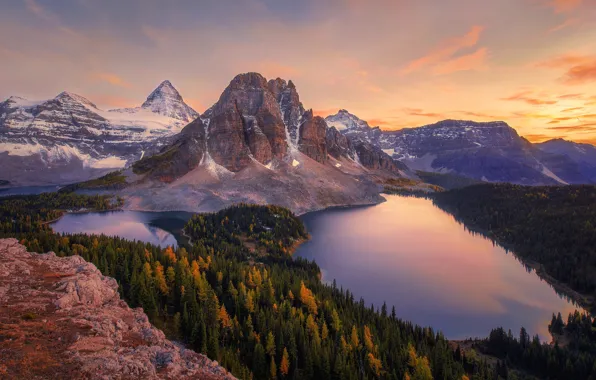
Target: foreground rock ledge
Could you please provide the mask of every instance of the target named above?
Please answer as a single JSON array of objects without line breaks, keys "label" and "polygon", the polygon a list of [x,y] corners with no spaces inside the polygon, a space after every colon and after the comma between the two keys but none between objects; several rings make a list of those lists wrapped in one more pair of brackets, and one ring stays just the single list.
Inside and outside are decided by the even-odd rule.
[{"label": "foreground rock ledge", "polygon": [[59,258],[54,253],[40,254],[30,253],[14,239],[0,239],[0,378],[97,379],[175,379],[186,378],[212,380],[219,379],[235,379],[226,370],[206,357],[167,340],[162,332],[151,325],[141,308],[132,309],[119,297],[117,282],[112,278],[103,276],[97,268],[78,256]]}]

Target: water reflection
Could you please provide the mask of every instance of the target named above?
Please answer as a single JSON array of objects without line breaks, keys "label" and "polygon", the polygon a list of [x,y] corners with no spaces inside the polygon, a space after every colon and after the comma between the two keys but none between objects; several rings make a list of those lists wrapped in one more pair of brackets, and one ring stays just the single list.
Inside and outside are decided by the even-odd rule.
[{"label": "water reflection", "polygon": [[450,215],[434,206],[430,200],[386,195],[387,202],[373,207],[325,211],[306,215],[303,219],[313,239],[301,246],[296,254],[317,261],[327,281],[337,280],[338,285],[349,288],[357,297],[363,297],[366,303],[380,306],[385,300],[389,307],[395,305],[398,316],[422,325],[430,325],[443,331],[448,338],[455,339],[487,335],[493,327],[502,326],[517,333],[523,324],[531,334],[539,334],[542,339],[549,339],[547,327],[553,312],[560,312],[565,315],[576,307],[560,296],[531,270],[521,265],[514,256],[481,235],[466,230]]},{"label": "water reflection", "polygon": [[52,225],[53,230],[59,233],[73,233],[104,234],[110,236],[119,236],[126,239],[143,241],[163,247],[170,246],[177,246],[176,234],[190,217],[191,213],[177,212],[165,212],[161,213],[126,211],[114,211],[112,212],[104,212],[73,214],[68,214]]}]

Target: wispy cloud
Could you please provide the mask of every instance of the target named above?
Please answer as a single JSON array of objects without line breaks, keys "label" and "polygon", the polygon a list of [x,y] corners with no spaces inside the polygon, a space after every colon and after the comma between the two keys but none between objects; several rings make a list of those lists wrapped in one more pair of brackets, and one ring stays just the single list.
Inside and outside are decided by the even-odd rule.
[{"label": "wispy cloud", "polygon": [[581,99],[579,100],[583,99],[584,95],[585,94],[578,93],[575,93],[571,94],[566,94],[558,96],[558,99],[572,99],[574,100]]},{"label": "wispy cloud", "polygon": [[572,26],[579,24],[582,20],[579,18],[575,17],[573,18],[569,18],[565,20],[561,23],[549,29],[549,33],[554,33]]},{"label": "wispy cloud", "polygon": [[33,0],[24,0],[25,2],[26,9],[40,19],[51,24],[55,25],[57,29],[65,33],[78,37],[82,37],[81,34],[70,28],[63,25],[60,20],[58,16],[49,10],[40,5],[37,1]]},{"label": "wispy cloud", "polygon": [[562,80],[565,84],[572,85],[579,85],[591,82],[596,82],[596,57],[592,61],[569,68],[565,75],[563,76]]},{"label": "wispy cloud", "polygon": [[547,99],[540,99],[534,96],[532,91],[522,91],[505,98],[501,98],[501,100],[510,101],[521,101],[533,105],[552,105],[557,103],[557,100]]},{"label": "wispy cloud", "polygon": [[114,86],[128,88],[132,87],[132,85],[119,76],[115,74],[106,72],[96,72],[91,75],[92,79],[108,83]]},{"label": "wispy cloud", "polygon": [[553,69],[564,69],[565,71],[563,75],[560,79],[561,82],[567,85],[580,85],[596,81],[596,55],[567,54],[559,56],[540,62],[535,66]]},{"label": "wispy cloud", "polygon": [[424,110],[417,108],[407,108],[407,107],[402,109],[404,113],[405,113],[410,116],[417,116],[435,118],[444,118],[444,115],[439,113],[429,112],[425,112]]},{"label": "wispy cloud", "polygon": [[556,13],[564,13],[573,11],[579,7],[583,2],[583,0],[549,0],[549,5],[553,8]]},{"label": "wispy cloud", "polygon": [[434,67],[433,72],[434,74],[441,75],[448,74],[460,71],[477,70],[485,70],[487,66],[488,49],[484,47],[485,48],[480,48],[473,53],[466,55],[460,56],[439,64]]},{"label": "wispy cloud", "polygon": [[[523,137],[532,142],[536,143],[543,142],[549,140],[553,138],[553,136],[548,135],[544,134],[527,134],[523,136]],[[559,137],[557,136],[556,136],[555,137]]]},{"label": "wispy cloud", "polygon": [[403,75],[410,74],[423,68],[447,62],[456,58],[453,57],[456,53],[463,49],[476,46],[484,29],[484,26],[475,25],[463,36],[444,41],[441,45],[430,52],[426,55],[411,62],[399,72]]}]

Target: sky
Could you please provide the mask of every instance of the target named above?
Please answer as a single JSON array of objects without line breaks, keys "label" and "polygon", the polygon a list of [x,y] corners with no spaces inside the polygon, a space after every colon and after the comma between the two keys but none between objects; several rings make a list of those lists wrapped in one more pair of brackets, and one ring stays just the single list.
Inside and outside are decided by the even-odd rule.
[{"label": "sky", "polygon": [[596,0],[139,0],[2,0],[0,7],[0,100],[16,95],[35,100],[51,98],[63,91],[78,93],[105,109],[140,105],[159,83],[168,78],[191,106],[201,113],[215,103],[231,79],[239,73],[257,71],[269,79],[279,77],[294,81],[304,105],[323,117],[344,108],[382,129],[391,130],[426,125],[448,118],[482,121],[503,120],[534,143],[557,137],[596,144]]}]

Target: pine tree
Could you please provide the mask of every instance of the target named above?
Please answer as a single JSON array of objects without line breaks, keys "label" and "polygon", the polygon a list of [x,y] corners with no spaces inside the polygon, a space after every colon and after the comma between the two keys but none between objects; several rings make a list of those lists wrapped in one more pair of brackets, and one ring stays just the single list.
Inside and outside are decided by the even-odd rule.
[{"label": "pine tree", "polygon": [[285,377],[289,374],[290,365],[290,361],[288,352],[286,348],[284,346],[284,348],[280,365],[280,372],[284,378]]}]

